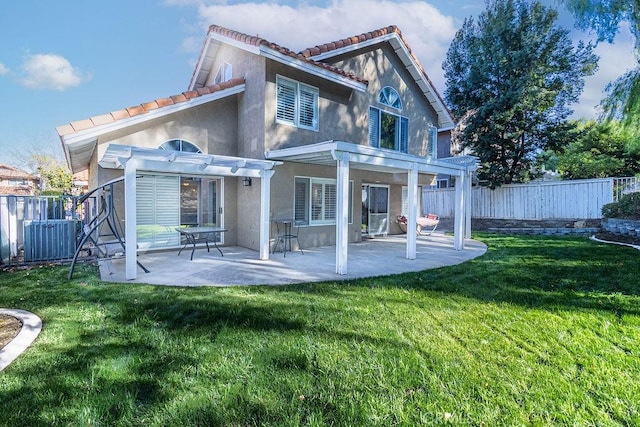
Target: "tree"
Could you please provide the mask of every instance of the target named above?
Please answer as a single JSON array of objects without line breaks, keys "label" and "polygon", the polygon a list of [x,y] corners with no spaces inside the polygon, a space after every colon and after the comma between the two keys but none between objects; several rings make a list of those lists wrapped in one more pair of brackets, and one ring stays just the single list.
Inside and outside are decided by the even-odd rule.
[{"label": "tree", "polygon": [[557,12],[536,2],[530,3],[524,0],[490,0],[485,11],[477,19],[467,18],[455,36],[443,65],[447,86],[445,98],[454,115],[459,118],[464,117],[456,134],[463,149],[468,148],[479,157],[481,164],[478,175],[481,182],[493,188],[505,184],[524,180],[537,155],[543,150],[556,148],[567,141],[567,134],[574,127],[565,121],[571,112],[569,105],[577,101],[582,91],[585,77],[594,73],[597,68],[597,57],[593,53],[593,45],[580,43],[574,47],[567,31],[555,25]]},{"label": "tree", "polygon": [[581,122],[578,126],[579,133],[576,139],[560,151],[552,152],[546,152],[542,157],[547,169],[558,169],[563,179],[577,179],[633,176],[640,173],[640,152],[636,152],[629,147],[628,142],[630,138],[629,131],[617,122],[609,121],[602,123],[590,122]]},{"label": "tree", "polygon": [[622,22],[628,22],[630,31],[635,38],[636,59],[639,63],[637,67],[627,72],[606,87],[607,96],[601,103],[605,118],[616,118],[623,119],[628,128],[640,128],[640,3],[636,0],[563,0],[567,7],[574,15],[576,19],[576,26],[584,30],[591,29],[595,31],[599,41],[613,42]]},{"label": "tree", "polygon": [[31,170],[34,170],[42,179],[44,183],[44,189],[42,193],[52,195],[67,195],[72,194],[74,185],[73,176],[61,162],[49,154],[33,152],[26,157],[25,162]]}]

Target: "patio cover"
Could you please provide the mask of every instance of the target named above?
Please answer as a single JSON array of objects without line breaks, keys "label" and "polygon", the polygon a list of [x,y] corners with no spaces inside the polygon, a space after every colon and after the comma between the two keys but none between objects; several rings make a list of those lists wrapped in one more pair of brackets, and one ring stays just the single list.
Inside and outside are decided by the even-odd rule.
[{"label": "patio cover", "polygon": [[[407,173],[409,205],[408,224],[415,224],[417,219],[418,189],[418,173],[436,174],[440,173],[456,176],[456,203],[454,227],[454,249],[463,251],[465,237],[470,237],[470,207],[471,173],[477,169],[477,158],[472,156],[462,156],[436,160],[407,154],[391,150],[381,149],[340,141],[333,140],[315,144],[269,151],[264,154],[267,159],[315,164],[336,167],[337,194],[336,247],[336,274],[347,275],[348,241],[348,214],[349,174],[350,168],[391,173]],[[416,233],[407,232],[406,258],[416,259]]]},{"label": "patio cover", "polygon": [[136,211],[136,186],[135,182],[138,171],[145,171],[199,175],[234,176],[260,178],[261,185],[260,238],[260,259],[269,259],[269,227],[270,195],[270,179],[274,172],[274,167],[282,163],[277,161],[172,151],[114,144],[110,144],[99,162],[100,166],[111,169],[124,169],[125,209],[125,235],[126,249],[125,253],[126,273],[127,280],[135,279],[137,274],[136,261],[136,252],[137,243],[136,230],[137,226]]}]

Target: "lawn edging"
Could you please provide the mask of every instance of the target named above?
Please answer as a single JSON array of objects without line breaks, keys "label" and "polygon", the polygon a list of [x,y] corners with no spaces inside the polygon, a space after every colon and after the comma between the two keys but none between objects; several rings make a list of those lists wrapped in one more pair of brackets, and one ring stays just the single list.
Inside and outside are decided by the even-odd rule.
[{"label": "lawn edging", "polygon": [[29,347],[39,334],[42,328],[42,322],[40,318],[34,314],[25,310],[13,309],[0,309],[0,313],[18,318],[22,323],[22,329],[15,338],[0,350],[0,372],[4,369]]},{"label": "lawn edging", "polygon": [[593,234],[590,238],[591,240],[602,243],[613,244],[631,247],[640,250],[640,245],[631,244],[629,243],[619,242],[604,240],[598,238],[594,235]]}]

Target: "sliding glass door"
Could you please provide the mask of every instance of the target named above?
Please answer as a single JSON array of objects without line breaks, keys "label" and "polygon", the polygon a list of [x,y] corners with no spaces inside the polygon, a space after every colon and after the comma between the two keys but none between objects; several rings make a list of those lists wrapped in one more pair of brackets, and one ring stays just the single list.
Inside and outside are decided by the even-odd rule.
[{"label": "sliding glass door", "polygon": [[138,248],[143,249],[157,249],[175,247],[180,244],[179,234],[175,231],[175,227],[204,225],[215,226],[222,226],[222,178],[211,178],[170,175],[144,175],[137,178],[137,230]]},{"label": "sliding glass door", "polygon": [[370,236],[377,235],[386,235],[388,232],[388,227],[389,219],[388,215],[389,199],[389,187],[385,186],[371,185],[362,185],[362,233]]}]

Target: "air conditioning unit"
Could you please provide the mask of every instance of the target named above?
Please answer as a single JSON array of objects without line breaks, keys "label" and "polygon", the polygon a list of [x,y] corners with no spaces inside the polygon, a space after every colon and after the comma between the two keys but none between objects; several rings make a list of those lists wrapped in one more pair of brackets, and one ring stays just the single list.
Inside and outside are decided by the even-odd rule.
[{"label": "air conditioning unit", "polygon": [[65,260],[73,258],[75,252],[76,242],[76,221],[72,220],[62,220],[28,221],[24,221],[24,261],[42,261]]}]

